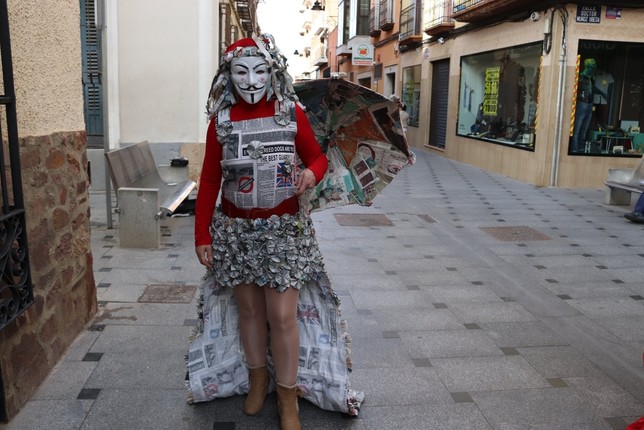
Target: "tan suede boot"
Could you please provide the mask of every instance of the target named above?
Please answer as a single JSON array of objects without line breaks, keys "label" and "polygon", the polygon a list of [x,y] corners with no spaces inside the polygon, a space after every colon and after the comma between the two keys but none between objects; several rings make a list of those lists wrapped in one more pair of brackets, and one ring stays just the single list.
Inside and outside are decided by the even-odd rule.
[{"label": "tan suede boot", "polygon": [[297,390],[298,390],[296,385],[290,386],[286,386],[279,383],[277,385],[277,397],[278,410],[280,418],[280,422],[281,430],[301,430],[301,426],[299,416],[299,411]]},{"label": "tan suede boot", "polygon": [[262,410],[268,387],[269,380],[267,366],[265,365],[255,367],[249,367],[249,391],[244,403],[243,412],[249,415],[254,415],[258,413]]}]

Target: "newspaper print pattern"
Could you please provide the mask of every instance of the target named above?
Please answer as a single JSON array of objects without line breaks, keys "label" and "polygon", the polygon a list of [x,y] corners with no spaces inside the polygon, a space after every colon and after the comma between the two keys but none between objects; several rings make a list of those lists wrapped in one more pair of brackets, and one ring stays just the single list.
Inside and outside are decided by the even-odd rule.
[{"label": "newspaper print pattern", "polygon": [[296,171],[291,167],[295,164],[296,154],[294,141],[297,130],[295,118],[295,106],[293,102],[287,102],[291,117],[282,124],[276,123],[273,117],[258,118],[234,122],[230,120],[230,109],[225,109],[219,112],[217,126],[218,139],[222,146],[222,159],[221,164],[223,173],[222,194],[225,198],[239,208],[243,209],[275,207],[295,194],[294,184]]},{"label": "newspaper print pattern", "polygon": [[[305,237],[312,242],[309,247],[291,249],[290,253],[296,255],[295,259],[306,274],[306,280],[300,281],[300,296],[298,306],[298,327],[300,335],[300,348],[297,386],[301,396],[323,409],[342,412],[357,416],[365,394],[350,388],[349,375],[351,369],[350,344],[346,322],[341,319],[339,299],[333,290],[320,258],[311,265],[306,254],[312,252],[321,256],[313,230]],[[237,324],[238,313],[232,289],[224,286],[219,282],[220,276],[209,271],[201,286],[200,297],[199,322],[186,357],[188,372],[187,384],[190,391],[190,402],[201,402],[248,392],[248,376]],[[311,225],[310,217],[300,212],[297,217],[288,215],[269,218],[261,229],[274,231],[284,224],[292,224],[292,218],[297,218],[307,225]],[[242,240],[231,236],[253,237],[258,231],[257,226],[247,223],[238,225],[239,229],[224,230],[232,243]],[[221,225],[233,220],[218,214],[213,220],[213,230],[220,230]],[[274,376],[272,377],[269,391],[275,390]],[[269,350],[269,371],[274,374]]]},{"label": "newspaper print pattern", "polygon": [[294,215],[287,214],[280,217],[274,215],[267,219],[230,218],[219,212],[215,213],[210,231],[213,239],[213,273],[220,285],[231,288],[242,283],[255,283],[261,286],[265,285],[282,292],[290,287],[298,289],[324,271],[323,257],[317,245],[312,219],[301,211]]}]

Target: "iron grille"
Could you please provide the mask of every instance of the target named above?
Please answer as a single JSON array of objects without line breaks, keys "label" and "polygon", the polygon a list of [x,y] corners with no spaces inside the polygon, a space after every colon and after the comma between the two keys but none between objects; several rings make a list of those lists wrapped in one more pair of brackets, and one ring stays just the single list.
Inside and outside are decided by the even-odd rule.
[{"label": "iron grille", "polygon": [[34,302],[28,255],[27,238],[19,154],[19,146],[10,38],[7,4],[7,0],[0,0],[0,48],[2,67],[2,85],[4,92],[0,97],[0,105],[4,106],[4,115],[0,123],[0,133],[3,137],[3,147],[0,153],[0,180],[1,184],[0,221],[0,329],[4,328],[26,310]]},{"label": "iron grille", "polygon": [[421,20],[419,15],[422,9],[417,1],[401,11],[400,20],[400,29],[399,40],[403,40],[413,36],[419,35],[421,31],[420,28]]},{"label": "iron grille", "polygon": [[380,17],[379,21],[380,29],[385,31],[393,29],[394,20],[393,13],[394,12],[393,5],[393,0],[380,0],[380,6],[379,11]]}]

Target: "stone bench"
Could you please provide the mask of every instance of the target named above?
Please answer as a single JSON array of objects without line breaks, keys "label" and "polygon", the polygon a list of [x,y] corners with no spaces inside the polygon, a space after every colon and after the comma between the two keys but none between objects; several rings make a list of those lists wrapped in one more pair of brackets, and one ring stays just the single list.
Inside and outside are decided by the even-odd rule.
[{"label": "stone bench", "polygon": [[167,182],[162,179],[152,153],[148,142],[142,142],[111,151],[105,154],[111,177],[114,186],[117,191],[117,206],[116,211],[119,215],[119,230],[120,246],[128,248],[158,248],[160,244],[160,219],[173,214],[178,207],[191,193],[196,188],[196,183],[189,179],[176,182]]},{"label": "stone bench", "polygon": [[641,157],[638,166],[634,169],[609,169],[607,179],[604,183],[606,187],[605,194],[605,204],[612,205],[631,205],[631,193],[644,193],[644,157]]}]

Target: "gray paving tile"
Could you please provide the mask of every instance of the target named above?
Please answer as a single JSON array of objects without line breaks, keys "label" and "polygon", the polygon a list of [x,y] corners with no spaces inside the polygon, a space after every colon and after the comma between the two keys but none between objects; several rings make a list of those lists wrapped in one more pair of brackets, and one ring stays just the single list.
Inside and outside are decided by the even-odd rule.
[{"label": "gray paving tile", "polygon": [[572,347],[568,346],[550,346],[546,347],[540,347],[520,348],[518,349],[522,356],[545,378],[561,378],[577,376],[596,376],[601,373],[599,369],[579,352]]},{"label": "gray paving tile", "polygon": [[593,430],[609,430],[610,428],[602,418],[594,414],[592,405],[582,402],[571,389],[564,388],[551,388],[547,389],[538,389],[502,391],[489,391],[472,393],[472,397],[485,418],[493,428],[498,429],[519,430],[527,428]]},{"label": "gray paving tile", "polygon": [[114,324],[119,325],[182,325],[187,315],[192,316],[196,315],[196,310],[194,305],[188,303],[184,304],[131,303],[108,302],[96,318],[95,322],[108,325]]},{"label": "gray paving tile", "polygon": [[599,375],[590,377],[578,377],[566,378],[565,381],[568,385],[584,403],[593,407],[595,415],[602,417],[644,416],[644,406],[612,380],[600,373]]},{"label": "gray paving tile", "polygon": [[97,366],[97,362],[67,361],[60,361],[52,371],[36,392],[31,398],[31,400],[66,400],[73,399],[84,386],[86,381]]},{"label": "gray paving tile", "polygon": [[0,424],[0,428],[4,430],[26,430],[46,428],[49,430],[74,430],[81,429],[82,424],[94,401],[80,400],[31,400],[24,405],[19,414],[8,424]]},{"label": "gray paving tile", "polygon": [[405,406],[371,407],[363,407],[363,420],[367,429],[390,430],[413,430],[448,429],[488,430],[492,429],[474,403],[460,403],[462,404],[441,405]]},{"label": "gray paving tile", "polygon": [[95,402],[80,430],[125,430],[138,429],[142,430],[171,429],[211,429],[215,418],[214,408],[204,405],[200,408],[186,404],[186,389],[165,390],[133,389],[117,390],[106,389],[102,390],[101,395]]},{"label": "gray paving tile", "polygon": [[373,311],[373,316],[382,330],[395,330],[399,331],[408,330],[432,330],[455,329],[463,329],[462,325],[449,309],[418,308],[409,308],[402,312],[396,309],[377,309]]},{"label": "gray paving tile", "polygon": [[501,322],[533,321],[537,318],[527,311],[518,303],[513,303],[502,302],[498,303],[455,303],[449,306],[453,313],[464,321],[482,323]]},{"label": "gray paving tile", "polygon": [[442,381],[450,392],[466,392],[490,390],[505,390],[529,388],[543,388],[551,386],[532,368],[533,367],[520,356],[502,356],[496,357],[474,357],[452,358],[440,358],[432,359],[432,363]]},{"label": "gray paving tile", "polygon": [[401,339],[389,339],[375,338],[367,339],[360,338],[353,339],[351,347],[353,366],[354,369],[367,368],[395,368],[414,367],[411,357],[407,354],[402,344]]},{"label": "gray paving tile", "polygon": [[560,336],[540,321],[531,321],[527,322],[520,322],[482,323],[481,327],[491,339],[493,339],[497,346],[502,347],[542,346],[557,345],[565,345],[566,341]]},{"label": "gray paving tile", "polygon": [[412,405],[441,404],[451,404],[453,400],[432,368],[398,368],[384,372],[380,369],[355,369],[351,375],[352,386],[359,387],[369,396],[364,404],[370,407],[387,406],[408,406]]},{"label": "gray paving tile", "polygon": [[617,315],[624,316],[632,316],[636,317],[644,315],[644,303],[640,301],[635,301],[628,297],[626,298],[612,298],[571,300],[567,301],[569,305],[577,309],[590,318],[604,318]]},{"label": "gray paving tile", "polygon": [[91,347],[101,333],[97,331],[91,331],[85,330],[80,333],[76,338],[72,344],[68,349],[63,359],[65,361],[81,361],[87,352]]},{"label": "gray paving tile", "polygon": [[428,307],[432,305],[424,291],[412,291],[404,289],[398,292],[380,291],[368,291],[360,290],[351,292],[351,296],[355,303],[359,303],[361,307],[367,308],[372,310],[385,308],[389,309],[396,308],[411,308]]},{"label": "gray paving tile", "polygon": [[357,291],[361,290],[374,291],[403,291],[405,286],[400,278],[396,276],[385,276],[378,274],[371,273],[367,274],[345,274],[331,273],[331,280],[336,290],[340,289],[350,291]]},{"label": "gray paving tile", "polygon": [[453,303],[458,302],[469,302],[473,303],[480,302],[493,302],[501,300],[497,294],[488,287],[484,286],[431,286],[427,287],[423,287],[423,291],[427,292],[432,301],[437,302]]},{"label": "gray paving tile", "polygon": [[620,338],[630,342],[644,342],[644,315],[638,316],[633,315],[626,317],[618,316],[596,319],[596,322],[600,324],[614,334]]},{"label": "gray paving tile", "polygon": [[141,356],[126,354],[106,352],[87,381],[85,387],[102,389],[101,398],[106,390],[147,390],[151,391],[181,389],[185,389],[184,377],[185,373],[185,357],[180,353],[168,354],[166,351],[146,352],[144,361]]},{"label": "gray paving tile", "polygon": [[405,332],[400,334],[403,344],[411,357],[426,357],[432,359],[439,357],[465,357],[486,356],[503,355],[501,350],[482,330],[437,330],[433,331],[419,331]]}]

